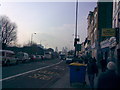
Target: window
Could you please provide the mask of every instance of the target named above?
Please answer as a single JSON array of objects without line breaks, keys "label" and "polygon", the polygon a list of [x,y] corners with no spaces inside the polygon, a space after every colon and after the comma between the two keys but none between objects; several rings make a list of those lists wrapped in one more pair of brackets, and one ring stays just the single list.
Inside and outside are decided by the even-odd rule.
[{"label": "window", "polygon": [[120,29],[120,11],[118,14],[118,20],[117,27],[119,27]]},{"label": "window", "polygon": [[7,53],[6,51],[6,56],[9,57],[14,57],[16,55],[12,53]]},{"label": "window", "polygon": [[116,27],[116,19],[114,19],[114,27]]}]

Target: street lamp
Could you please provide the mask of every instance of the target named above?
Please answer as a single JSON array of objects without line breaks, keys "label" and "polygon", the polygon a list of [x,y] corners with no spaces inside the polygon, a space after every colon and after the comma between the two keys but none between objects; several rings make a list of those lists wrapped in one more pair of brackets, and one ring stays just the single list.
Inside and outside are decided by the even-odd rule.
[{"label": "street lamp", "polygon": [[78,37],[77,32],[77,20],[78,14],[77,16],[78,12],[78,0],[77,0],[76,5],[76,22],[75,26],[76,24],[75,29],[75,33],[74,44],[75,50],[74,57],[76,57],[77,49],[76,44],[77,46],[77,42],[79,42],[79,38],[76,37]]},{"label": "street lamp", "polygon": [[31,44],[32,46],[33,34],[37,34],[36,33],[32,33],[31,36]]}]

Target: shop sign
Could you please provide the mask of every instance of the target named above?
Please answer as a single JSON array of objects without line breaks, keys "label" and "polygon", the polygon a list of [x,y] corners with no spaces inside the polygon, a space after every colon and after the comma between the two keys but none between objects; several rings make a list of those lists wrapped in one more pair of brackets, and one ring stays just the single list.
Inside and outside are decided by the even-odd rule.
[{"label": "shop sign", "polygon": [[115,47],[117,43],[116,40],[116,38],[115,37],[111,37],[109,40],[110,44],[110,48]]},{"label": "shop sign", "polygon": [[105,48],[110,46],[110,43],[108,39],[105,40],[100,43],[101,47],[101,48]]},{"label": "shop sign", "polygon": [[115,36],[115,29],[113,28],[106,28],[102,29],[102,36]]}]

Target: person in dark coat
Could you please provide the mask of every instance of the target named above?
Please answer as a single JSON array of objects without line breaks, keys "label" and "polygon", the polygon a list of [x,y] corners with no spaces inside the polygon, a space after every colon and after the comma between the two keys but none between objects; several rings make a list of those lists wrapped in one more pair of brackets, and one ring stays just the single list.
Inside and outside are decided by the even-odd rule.
[{"label": "person in dark coat", "polygon": [[102,72],[105,72],[107,64],[107,61],[104,59],[103,58],[100,62],[102,70]]},{"label": "person in dark coat", "polygon": [[116,73],[115,71],[116,69],[116,64],[114,62],[110,61],[107,65],[108,70],[105,71],[107,72],[102,72],[98,78],[97,87],[98,89],[105,88],[119,88],[118,85],[119,83],[118,82],[120,79]]},{"label": "person in dark coat", "polygon": [[95,57],[93,59],[95,63],[97,61]]},{"label": "person in dark coat", "polygon": [[97,77],[98,72],[98,68],[96,62],[91,58],[88,63],[87,66],[87,72],[90,85],[91,88],[94,88],[94,80],[95,74]]}]

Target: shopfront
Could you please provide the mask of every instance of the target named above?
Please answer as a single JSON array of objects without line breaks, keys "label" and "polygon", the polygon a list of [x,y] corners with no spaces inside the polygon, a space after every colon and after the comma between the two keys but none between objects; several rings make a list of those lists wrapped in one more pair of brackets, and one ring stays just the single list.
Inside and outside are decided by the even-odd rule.
[{"label": "shopfront", "polygon": [[105,40],[100,43],[101,47],[101,58],[106,60],[108,62],[109,57],[110,58],[109,54],[110,56],[110,47],[109,49],[110,44],[109,39],[107,39]]},{"label": "shopfront", "polygon": [[116,38],[115,37],[111,37],[109,40],[110,44],[109,49],[110,47],[110,57],[112,61],[116,62],[115,58],[117,57],[115,51],[116,53],[116,44],[117,46]]}]

